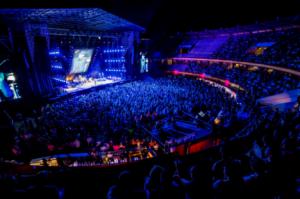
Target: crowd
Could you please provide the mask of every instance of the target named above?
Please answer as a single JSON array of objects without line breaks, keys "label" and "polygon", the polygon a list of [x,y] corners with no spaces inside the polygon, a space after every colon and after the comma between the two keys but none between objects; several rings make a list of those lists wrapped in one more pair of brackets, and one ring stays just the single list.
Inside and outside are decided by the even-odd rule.
[{"label": "crowd", "polygon": [[[277,198],[297,198],[297,183],[299,155],[299,135],[300,129],[299,98],[293,109],[282,112],[266,109],[257,110],[251,113],[249,121],[254,120],[251,127],[245,129],[244,136],[222,143],[218,148],[213,148],[194,157],[157,159],[152,168],[142,166],[137,168],[121,171],[117,180],[104,182],[101,175],[101,182],[96,181],[96,176],[85,181],[86,185],[80,185],[80,189],[72,189],[79,186],[77,181],[61,180],[67,171],[45,171],[32,176],[1,174],[2,193],[8,193],[14,196],[29,196],[36,199],[43,193],[46,198],[72,198],[81,194],[85,197],[90,194],[100,194],[104,198],[144,198],[148,199],[157,198],[184,198],[189,199],[202,197],[207,198],[252,198],[256,197]],[[144,81],[137,81],[96,91],[48,104],[30,115],[25,117],[20,114],[13,118],[14,134],[14,141],[11,150],[16,156],[26,153],[32,154],[40,146],[39,153],[47,153],[52,150],[66,150],[67,145],[71,151],[97,147],[101,150],[114,150],[115,143],[121,144],[125,147],[129,147],[129,142],[135,142],[131,147],[136,147],[142,143],[149,143],[154,141],[141,132],[139,125],[156,125],[157,120],[178,115],[182,112],[193,113],[195,106],[204,107],[212,118],[216,117],[222,109],[230,116],[237,115],[240,109],[251,111],[252,97],[241,97],[247,93],[239,93],[237,100],[241,99],[244,106],[240,106],[230,95],[216,87],[209,86],[203,81],[178,76]],[[216,70],[209,71],[211,67],[198,67],[199,72],[209,73],[215,71],[214,75],[235,75],[237,81],[243,81],[242,74],[246,77],[251,78],[253,72],[243,70],[239,68],[225,72],[223,66],[216,66]],[[276,92],[271,89],[265,93],[259,90],[260,85],[252,84],[253,91],[261,95]],[[284,78],[278,82],[274,78],[274,85],[282,84]],[[252,88],[250,83],[243,85],[248,89]],[[103,149],[106,145],[102,143],[108,143],[108,149]],[[80,180],[84,176],[74,177]],[[40,150],[46,146],[46,151]]]},{"label": "crowd", "polygon": [[14,130],[13,136],[8,145],[7,152],[10,158],[29,161],[31,158],[51,154],[66,152],[75,152],[95,150],[98,151],[116,151],[122,149],[136,149],[136,147],[148,147],[157,149],[158,144],[149,133],[145,133],[141,127],[149,129],[160,125],[161,119],[167,119],[186,113],[194,114],[195,107],[205,107],[206,114],[209,115],[208,121],[216,118],[221,110],[227,116],[226,120],[231,120],[232,116],[236,115],[242,107],[228,94],[224,90],[210,86],[206,83],[198,80],[179,77],[166,77],[164,78],[154,79],[143,81],[135,81],[75,96],[69,98],[45,105],[39,111],[34,111],[29,115],[16,114],[16,116],[12,118]]},{"label": "crowd", "polygon": [[[257,33],[254,34],[252,33],[241,35],[235,35],[231,36],[225,44],[224,44],[214,53],[213,58],[220,58],[232,60],[245,61],[268,64],[277,66],[286,67],[293,69],[300,70],[300,59],[299,61],[300,45],[299,38],[300,32],[298,28],[293,28],[295,29],[279,30],[269,32]],[[250,50],[258,47],[265,48],[262,53],[256,54]],[[262,43],[269,43],[271,46],[258,46],[264,44]]]},{"label": "crowd", "polygon": [[[284,113],[269,109],[260,111],[261,116],[257,120],[255,128],[248,128],[247,137],[240,139],[226,142],[217,147],[193,156],[182,157],[160,158],[156,162],[143,164],[138,167],[128,168],[124,170],[114,171],[120,175],[105,172],[95,175],[88,173],[79,175],[74,171],[63,170],[55,171],[43,171],[34,176],[5,174],[0,176],[0,193],[8,193],[12,196],[38,198],[42,195],[46,198],[55,198],[94,197],[98,194],[99,198],[117,199],[126,198],[143,198],[147,199],[174,198],[183,199],[204,198],[213,199],[230,198],[254,198],[258,197],[269,198],[300,198],[297,190],[299,175],[299,149],[300,115],[299,110],[288,110]],[[300,97],[298,103],[300,104]]]},{"label": "crowd", "polygon": [[[163,120],[170,124],[178,117],[187,114],[197,117],[204,115],[203,119],[214,127],[215,118],[222,117],[225,127],[221,130],[230,132],[231,139],[224,139],[221,145],[193,156],[169,158],[164,156],[154,160],[154,164],[144,165],[121,171],[119,176],[112,180],[110,173],[103,174],[100,179],[94,176],[89,179],[75,173],[70,174],[71,180],[64,177],[68,171],[45,171],[32,176],[28,176],[0,173],[0,193],[10,193],[14,196],[38,198],[42,191],[47,198],[73,198],[79,194],[85,197],[97,194],[109,199],[130,198],[178,198],[182,199],[205,198],[253,198],[257,197],[272,198],[299,198],[297,190],[299,177],[300,97],[293,108],[283,111],[268,109],[258,109],[256,99],[299,87],[299,80],[295,77],[274,71],[233,65],[223,65],[217,64],[209,65],[193,63],[186,71],[202,74],[204,78],[210,76],[229,80],[241,86],[245,91],[237,91],[236,99],[219,87],[210,86],[207,82],[194,78],[174,76],[130,82],[74,96],[47,104],[29,114],[18,114],[11,116],[8,126],[12,127],[8,137],[1,139],[1,157],[28,162],[33,157],[65,152],[134,150],[143,147],[157,150],[159,144],[150,134],[145,132],[142,128],[161,130]],[[246,115],[248,125],[243,129],[243,133],[235,137],[236,127]],[[84,178],[86,183],[77,183]]]},{"label": "crowd", "polygon": [[254,100],[264,97],[291,90],[298,88],[300,85],[299,79],[295,76],[289,75],[285,75],[280,72],[266,69],[262,69],[257,67],[247,67],[238,65],[216,64],[203,64],[199,63],[191,62],[190,67],[186,67],[186,71],[195,73],[204,74],[207,76],[219,77],[219,78],[227,80],[240,86],[245,89],[246,95]]}]

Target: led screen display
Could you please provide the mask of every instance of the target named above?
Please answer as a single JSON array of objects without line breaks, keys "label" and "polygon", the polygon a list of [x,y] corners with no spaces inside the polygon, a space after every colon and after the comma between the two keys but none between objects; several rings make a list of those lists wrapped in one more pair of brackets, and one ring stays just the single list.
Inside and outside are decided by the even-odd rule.
[{"label": "led screen display", "polygon": [[93,49],[75,49],[73,57],[72,65],[70,73],[74,74],[77,73],[83,73],[87,71],[89,67],[91,60],[93,52]]}]

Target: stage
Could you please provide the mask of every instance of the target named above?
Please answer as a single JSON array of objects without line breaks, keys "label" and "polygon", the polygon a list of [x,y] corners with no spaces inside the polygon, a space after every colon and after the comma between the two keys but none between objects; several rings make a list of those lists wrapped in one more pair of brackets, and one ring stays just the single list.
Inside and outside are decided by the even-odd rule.
[{"label": "stage", "polygon": [[123,80],[121,79],[110,79],[103,78],[99,79],[95,79],[87,81],[82,82],[76,85],[67,84],[69,85],[65,88],[63,88],[64,92],[69,93],[75,92],[83,90],[102,85],[112,84],[115,83],[120,82]]},{"label": "stage", "polygon": [[54,96],[56,97],[47,98],[51,103],[51,101],[55,101],[65,99],[69,97],[86,93],[100,89],[102,89],[108,86],[112,86],[126,83],[132,81],[133,79],[128,80],[118,79],[113,79],[115,80],[110,79],[102,80],[104,79],[100,80],[97,80],[95,84],[95,82],[89,82],[81,83],[75,86],[73,85],[72,87],[71,85],[62,88],[63,92],[62,92],[58,95]]}]

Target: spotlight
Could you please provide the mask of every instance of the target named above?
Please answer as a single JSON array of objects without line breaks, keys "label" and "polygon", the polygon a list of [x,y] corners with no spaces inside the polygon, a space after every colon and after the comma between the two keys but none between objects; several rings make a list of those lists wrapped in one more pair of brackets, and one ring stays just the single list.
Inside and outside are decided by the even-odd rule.
[{"label": "spotlight", "polygon": [[221,119],[219,118],[215,118],[214,123],[215,125],[219,125],[221,123]]},{"label": "spotlight", "polygon": [[229,86],[230,85],[230,81],[229,80],[225,80],[224,84],[226,85],[224,86]]},{"label": "spotlight", "polygon": [[200,77],[200,78],[204,79],[205,77],[205,73],[203,73],[199,75]]}]

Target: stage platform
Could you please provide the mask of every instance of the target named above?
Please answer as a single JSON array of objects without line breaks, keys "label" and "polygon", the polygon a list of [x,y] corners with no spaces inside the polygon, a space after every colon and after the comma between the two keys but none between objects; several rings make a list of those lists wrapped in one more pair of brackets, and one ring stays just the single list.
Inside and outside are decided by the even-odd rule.
[{"label": "stage platform", "polygon": [[64,99],[69,97],[72,96],[78,95],[99,89],[106,88],[104,87],[110,86],[122,84],[127,83],[132,81],[134,80],[113,80],[108,79],[104,80],[95,82],[90,82],[82,83],[74,87],[67,87],[63,88],[64,92],[54,97],[47,99],[50,101],[54,101]]},{"label": "stage platform", "polygon": [[63,89],[64,91],[68,93],[75,92],[82,90],[88,89],[94,87],[102,85],[111,84],[123,81],[121,80],[104,79],[100,79],[102,80],[88,81],[84,82],[79,84],[75,86],[69,86]]}]

